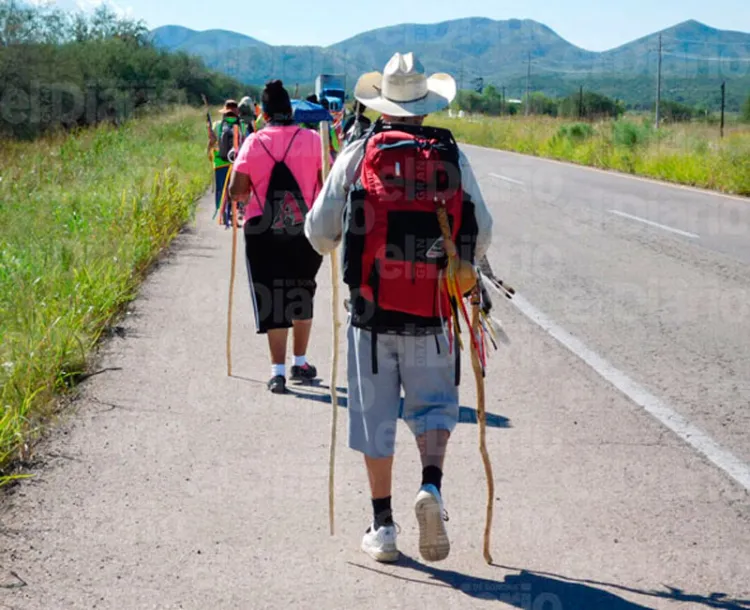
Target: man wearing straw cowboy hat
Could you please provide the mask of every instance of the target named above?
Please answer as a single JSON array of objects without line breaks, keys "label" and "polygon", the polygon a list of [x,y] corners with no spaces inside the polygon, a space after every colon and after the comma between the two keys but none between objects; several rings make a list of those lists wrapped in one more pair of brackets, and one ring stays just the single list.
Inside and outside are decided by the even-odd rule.
[{"label": "man wearing straw cowboy hat", "polygon": [[[333,251],[341,240],[344,244],[344,279],[351,289],[348,336],[349,447],[364,455],[371,491],[373,519],[362,540],[362,550],[379,562],[395,562],[399,557],[391,504],[391,482],[397,420],[401,414],[416,439],[422,462],[422,484],[415,501],[421,556],[428,561],[443,561],[450,552],[442,494],[443,463],[448,440],[459,419],[457,337],[450,334],[451,303],[441,291],[448,240],[440,229],[446,226],[468,267],[484,256],[491,242],[492,220],[466,156],[458,148],[449,131],[422,126],[425,116],[446,108],[456,95],[456,80],[444,73],[428,77],[415,55],[396,53],[383,71],[363,75],[356,84],[355,97],[367,107],[383,114],[364,138],[354,142],[342,152],[306,220],[306,236],[321,255]],[[448,213],[439,217],[437,207]]]}]

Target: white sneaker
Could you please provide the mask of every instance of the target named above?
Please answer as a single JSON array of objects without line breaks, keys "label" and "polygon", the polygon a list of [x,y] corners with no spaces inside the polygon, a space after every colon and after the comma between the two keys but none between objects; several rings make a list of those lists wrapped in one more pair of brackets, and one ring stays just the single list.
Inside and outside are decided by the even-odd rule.
[{"label": "white sneaker", "polygon": [[376,532],[374,524],[367,530],[362,541],[361,549],[376,561],[384,563],[392,563],[398,561],[400,555],[396,545],[397,533],[396,526],[381,526]]},{"label": "white sneaker", "polygon": [[434,485],[425,485],[420,489],[415,502],[415,510],[420,532],[419,546],[421,555],[425,561],[434,562],[441,561],[447,558],[450,552],[450,545],[445,524],[448,519],[440,493]]}]

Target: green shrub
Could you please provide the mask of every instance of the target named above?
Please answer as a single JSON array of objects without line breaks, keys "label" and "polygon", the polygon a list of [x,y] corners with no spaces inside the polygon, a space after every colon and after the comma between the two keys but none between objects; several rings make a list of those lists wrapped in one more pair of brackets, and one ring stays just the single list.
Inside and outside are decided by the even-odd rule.
[{"label": "green shrub", "polygon": [[612,123],[612,129],[613,141],[615,145],[630,149],[642,146],[648,143],[652,136],[652,129],[644,124],[640,125],[627,120],[618,120]]},{"label": "green shrub", "polygon": [[625,108],[623,103],[592,91],[585,91],[581,99],[580,94],[573,94],[559,101],[559,115],[567,117],[578,117],[591,119],[612,118],[616,118],[620,116],[624,113]]},{"label": "green shrub", "polygon": [[578,142],[591,138],[595,132],[594,128],[590,125],[586,123],[575,123],[571,124],[566,124],[561,126],[557,132],[556,137],[570,140]]}]

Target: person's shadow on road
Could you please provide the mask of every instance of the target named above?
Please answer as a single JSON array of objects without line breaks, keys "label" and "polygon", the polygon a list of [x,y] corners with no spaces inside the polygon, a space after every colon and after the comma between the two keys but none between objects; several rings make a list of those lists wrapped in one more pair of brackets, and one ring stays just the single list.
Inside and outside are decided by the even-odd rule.
[{"label": "person's shadow on road", "polygon": [[707,607],[728,610],[749,610],[750,600],[731,599],[724,593],[713,593],[707,596],[688,594],[679,589],[668,587],[663,590],[640,590],[619,585],[586,580],[576,580],[557,575],[494,565],[498,568],[515,571],[517,574],[508,574],[498,580],[477,577],[451,570],[446,570],[423,564],[403,554],[396,566],[416,571],[431,577],[428,581],[417,579],[351,562],[350,565],[385,576],[423,585],[451,588],[473,598],[498,602],[525,610],[653,610],[650,606],[629,601],[600,587],[605,587],[647,597],[702,604]]},{"label": "person's shadow on road", "polygon": [[[296,385],[288,387],[288,393],[300,399],[330,405],[331,403],[330,387],[322,384],[308,385]],[[460,406],[458,424],[478,424],[477,410],[467,406]],[[486,413],[486,420],[488,428],[511,428],[511,423],[509,419],[501,415],[490,413]],[[337,397],[338,406],[344,409],[348,408],[347,388],[341,387],[337,387],[338,396]],[[401,404],[401,411],[403,411],[403,398]],[[400,413],[399,418],[403,418],[402,413]]]}]

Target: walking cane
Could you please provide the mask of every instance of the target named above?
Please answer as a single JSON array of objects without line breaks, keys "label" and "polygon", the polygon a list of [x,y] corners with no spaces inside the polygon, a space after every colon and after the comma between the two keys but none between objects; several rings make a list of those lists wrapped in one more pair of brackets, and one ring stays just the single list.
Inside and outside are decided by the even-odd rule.
[{"label": "walking cane", "polygon": [[[494,506],[494,480],[491,462],[486,444],[486,403],[485,372],[486,351],[481,316],[481,276],[470,274],[476,281],[470,292],[471,320],[465,318],[469,327],[471,356],[477,391],[477,414],[479,433],[479,447],[487,482],[487,495],[486,518],[483,543],[484,560],[491,565],[493,561],[491,554],[491,536]],[[466,316],[466,312],[463,306],[464,291],[461,287],[457,277],[462,264],[452,236],[448,215],[444,203],[437,208],[438,220],[444,240],[444,247],[449,260],[447,269],[448,279],[446,283],[449,295]],[[485,257],[481,263],[486,267],[490,266]],[[457,350],[461,349],[460,344],[455,346]]]},{"label": "walking cane", "polygon": [[208,102],[206,96],[202,93],[202,98],[206,112],[207,129],[209,141],[207,148],[207,154],[210,164],[211,162],[212,193],[215,193],[216,188],[215,171],[213,164],[211,141],[213,134],[212,120],[211,117]]},{"label": "walking cane", "polygon": [[[479,447],[484,467],[487,484],[487,499],[483,554],[486,562],[491,565],[493,561],[491,554],[491,535],[494,507],[494,480],[491,462],[486,444],[486,409],[484,377],[485,373],[480,359],[479,344],[472,343],[471,353],[477,391],[477,416],[479,427]],[[479,284],[471,294],[472,316],[472,332],[477,336],[481,334],[480,306],[481,300]]]},{"label": "walking cane", "polygon": [[[226,347],[227,361],[227,376],[232,377],[232,355],[231,351],[232,341],[232,320],[236,271],[237,239],[237,203],[230,195],[231,203],[232,225],[232,253],[227,320],[227,343]],[[234,126],[234,137],[235,155],[237,154],[239,146],[239,134],[238,127]],[[225,195],[226,197],[227,188],[233,168],[233,164],[230,166],[225,184]]]},{"label": "walking cane", "polygon": [[227,376],[232,377],[232,355],[231,351],[232,339],[232,319],[236,270],[237,236],[237,202],[232,199],[232,218],[233,226],[232,255],[228,306],[227,325],[227,344],[226,348],[227,358]]},{"label": "walking cane", "polygon": [[[331,390],[332,416],[329,467],[329,523],[331,537],[335,531],[334,496],[335,466],[335,453],[337,434],[338,406],[337,383],[338,355],[339,331],[340,324],[339,317],[339,308],[338,260],[335,249],[330,256],[332,291],[333,347],[331,373],[330,377]],[[330,127],[328,121],[322,121],[320,125],[321,147],[323,174],[323,182],[327,179],[330,168]]]}]

